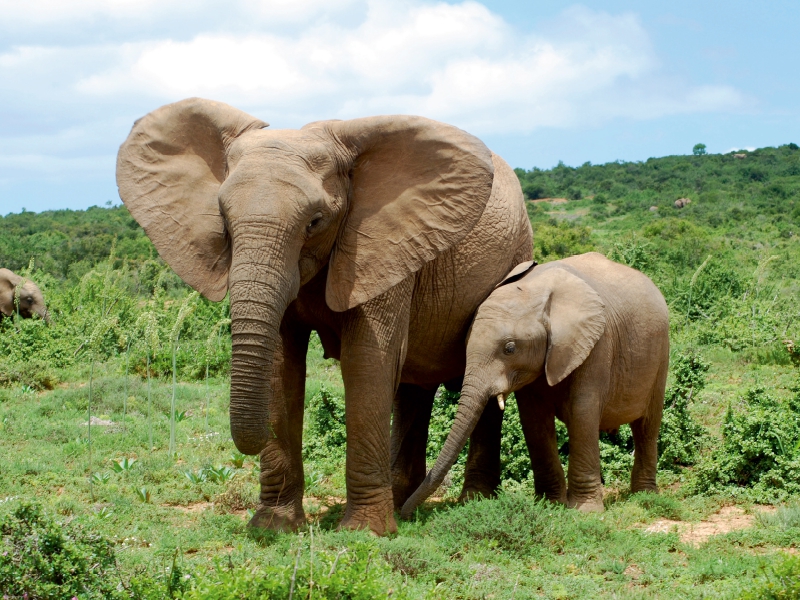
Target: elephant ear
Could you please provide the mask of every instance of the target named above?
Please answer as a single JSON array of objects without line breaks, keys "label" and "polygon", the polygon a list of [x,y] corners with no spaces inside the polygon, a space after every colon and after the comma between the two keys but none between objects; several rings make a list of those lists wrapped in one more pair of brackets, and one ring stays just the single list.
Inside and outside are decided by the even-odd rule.
[{"label": "elephant ear", "polygon": [[211,300],[223,300],[227,290],[227,277],[231,255],[230,243],[218,203],[219,188],[227,175],[227,151],[233,140],[245,132],[268,126],[264,122],[226,104],[194,98],[161,107],[136,121],[127,139],[119,149],[117,164],[117,181],[120,196],[132,215],[144,229],[161,256],[183,280]]},{"label": "elephant ear", "polygon": [[457,128],[420,117],[406,116],[383,116],[327,123],[323,126],[354,155],[348,212],[330,259],[326,296],[329,307],[335,311],[343,311],[359,305],[385,292],[465,237],[480,219],[491,193],[494,171],[491,152],[480,140]]},{"label": "elephant ear", "polygon": [[548,270],[535,280],[537,286],[546,284],[551,291],[549,301],[549,336],[545,367],[548,384],[554,387],[585,361],[606,328],[605,305],[598,293],[585,281],[565,269],[553,268]]}]

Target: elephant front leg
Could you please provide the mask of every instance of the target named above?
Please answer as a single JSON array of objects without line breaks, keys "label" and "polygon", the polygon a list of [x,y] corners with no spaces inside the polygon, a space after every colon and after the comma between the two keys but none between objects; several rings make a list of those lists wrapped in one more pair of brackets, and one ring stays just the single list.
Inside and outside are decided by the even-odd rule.
[{"label": "elephant front leg", "polygon": [[272,383],[274,392],[272,405],[269,410],[269,436],[267,445],[260,454],[260,486],[259,506],[249,524],[250,527],[284,531],[292,531],[305,524],[306,520],[302,504],[304,488],[304,479],[302,457],[302,433],[304,406],[306,366],[305,362],[310,331],[291,331],[289,327],[281,327],[281,343],[276,351],[273,369]]},{"label": "elephant front leg", "polygon": [[346,316],[342,334],[341,368],[344,385],[347,440],[346,465],[347,507],[340,527],[348,529],[368,529],[379,535],[396,532],[394,513],[390,444],[390,424],[392,407],[405,357],[411,293],[413,282],[410,278],[384,294],[348,312]]},{"label": "elephant front leg", "polygon": [[535,397],[532,386],[527,386],[515,392],[521,425],[528,449],[533,471],[535,491],[537,495],[562,504],[567,504],[567,490],[565,477],[558,451],[555,423],[555,412],[552,402]]},{"label": "elephant front leg", "polygon": [[503,413],[494,399],[490,399],[470,437],[468,456],[465,469],[464,482],[459,500],[463,501],[478,497],[494,497],[500,484],[501,459],[500,452]]},{"label": "elephant front leg", "polygon": [[604,510],[599,443],[600,408],[601,403],[596,390],[577,393],[573,395],[568,425],[569,444],[570,448],[569,455],[567,502],[568,506],[586,512],[599,512]]},{"label": "elephant front leg", "polygon": [[395,395],[391,431],[391,461],[393,504],[398,510],[422,482],[426,474],[426,455],[428,432],[435,392],[435,388],[428,390],[412,384],[400,384]]}]

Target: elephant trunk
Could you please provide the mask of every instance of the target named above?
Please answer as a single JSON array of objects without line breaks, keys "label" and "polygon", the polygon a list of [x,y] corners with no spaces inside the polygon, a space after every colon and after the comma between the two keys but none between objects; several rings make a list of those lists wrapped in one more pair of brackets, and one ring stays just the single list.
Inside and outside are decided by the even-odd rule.
[{"label": "elephant trunk", "polygon": [[36,311],[39,316],[48,324],[50,324],[51,320],[49,311],[45,305],[42,305],[42,308],[41,308]]},{"label": "elephant trunk", "polygon": [[401,511],[401,517],[407,520],[411,517],[415,508],[431,495],[441,484],[445,476],[457,459],[460,453],[478,422],[490,396],[481,376],[473,372],[465,376],[457,411],[453,426],[434,465],[418,488],[408,499],[404,504]]},{"label": "elephant trunk", "polygon": [[[247,455],[257,455],[266,447],[269,436],[270,405],[273,399],[271,376],[275,353],[280,341],[280,327],[284,312],[299,291],[299,275],[297,271],[297,261],[292,262],[274,252],[265,252],[262,245],[259,252],[248,251],[234,235],[234,252],[229,278],[231,310],[232,354],[230,404],[231,435],[238,450]],[[262,257],[268,254],[269,264],[251,261],[253,255]],[[240,242],[241,253],[236,252],[237,241]]]}]

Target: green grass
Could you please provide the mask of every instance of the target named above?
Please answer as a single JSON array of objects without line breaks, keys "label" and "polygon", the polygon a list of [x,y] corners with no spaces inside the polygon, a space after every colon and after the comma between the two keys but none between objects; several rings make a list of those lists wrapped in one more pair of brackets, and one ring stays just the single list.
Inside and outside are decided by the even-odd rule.
[{"label": "green grass", "polygon": [[[63,374],[64,382],[53,390],[30,393],[17,388],[0,389],[0,489],[8,507],[22,500],[37,501],[60,522],[74,522],[111,540],[123,581],[148,573],[157,586],[165,586],[168,579],[160,578],[176,556],[182,573],[191,575],[199,588],[222,564],[242,571],[230,585],[236,587],[261,568],[264,580],[291,576],[295,560],[299,560],[297,579],[308,583],[310,529],[299,535],[278,534],[261,540],[249,536],[244,525],[257,497],[257,470],[252,458],[235,454],[228,427],[226,380],[210,381],[209,433],[204,426],[205,385],[201,382],[178,384],[177,409],[190,415],[176,424],[176,456],[168,455],[171,380],[159,378],[153,386],[155,450],[148,450],[145,408],[146,382],[137,376],[128,383],[128,412],[124,428],[121,422],[125,383],[120,364],[111,361],[95,369],[95,415],[115,424],[92,428],[94,471],[107,479],[94,484],[94,502],[90,493],[86,434],[87,368],[76,368]],[[589,516],[534,500],[529,482],[507,482],[501,498],[458,505],[451,499],[423,507],[413,522],[400,522],[398,536],[379,539],[363,533],[336,532],[343,492],[343,461],[311,461],[306,462],[306,474],[316,477],[306,501],[320,570],[346,548],[348,560],[359,552],[373,561],[373,574],[380,573],[376,596],[423,598],[632,598],[674,595],[685,597],[734,597],[762,577],[771,557],[800,541],[796,503],[757,518],[753,528],[713,538],[699,548],[681,542],[677,533],[645,533],[646,526],[662,518],[699,522],[728,501],[723,497],[685,496],[679,485],[657,496],[643,493],[628,497],[624,487],[608,492],[606,513]],[[778,375],[792,382],[790,367],[745,364],[723,353],[712,365],[706,396],[723,405],[738,390],[727,383],[730,378],[756,381]],[[309,359],[308,402],[322,387],[342,393],[336,362],[322,360],[314,346]],[[226,481],[208,476],[191,480],[185,473],[201,474],[225,468],[234,475]],[[149,493],[150,503],[142,501],[141,489]]]}]

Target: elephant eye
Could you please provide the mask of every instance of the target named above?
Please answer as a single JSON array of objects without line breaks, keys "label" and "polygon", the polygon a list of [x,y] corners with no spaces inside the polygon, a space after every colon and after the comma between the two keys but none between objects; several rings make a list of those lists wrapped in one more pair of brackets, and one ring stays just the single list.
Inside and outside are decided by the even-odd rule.
[{"label": "elephant eye", "polygon": [[316,214],[309,223],[306,228],[308,232],[312,232],[320,223],[323,219],[323,215],[320,214]]},{"label": "elephant eye", "polygon": [[508,355],[512,354],[515,352],[516,348],[514,341],[510,341],[505,344],[504,349],[504,353]]}]

